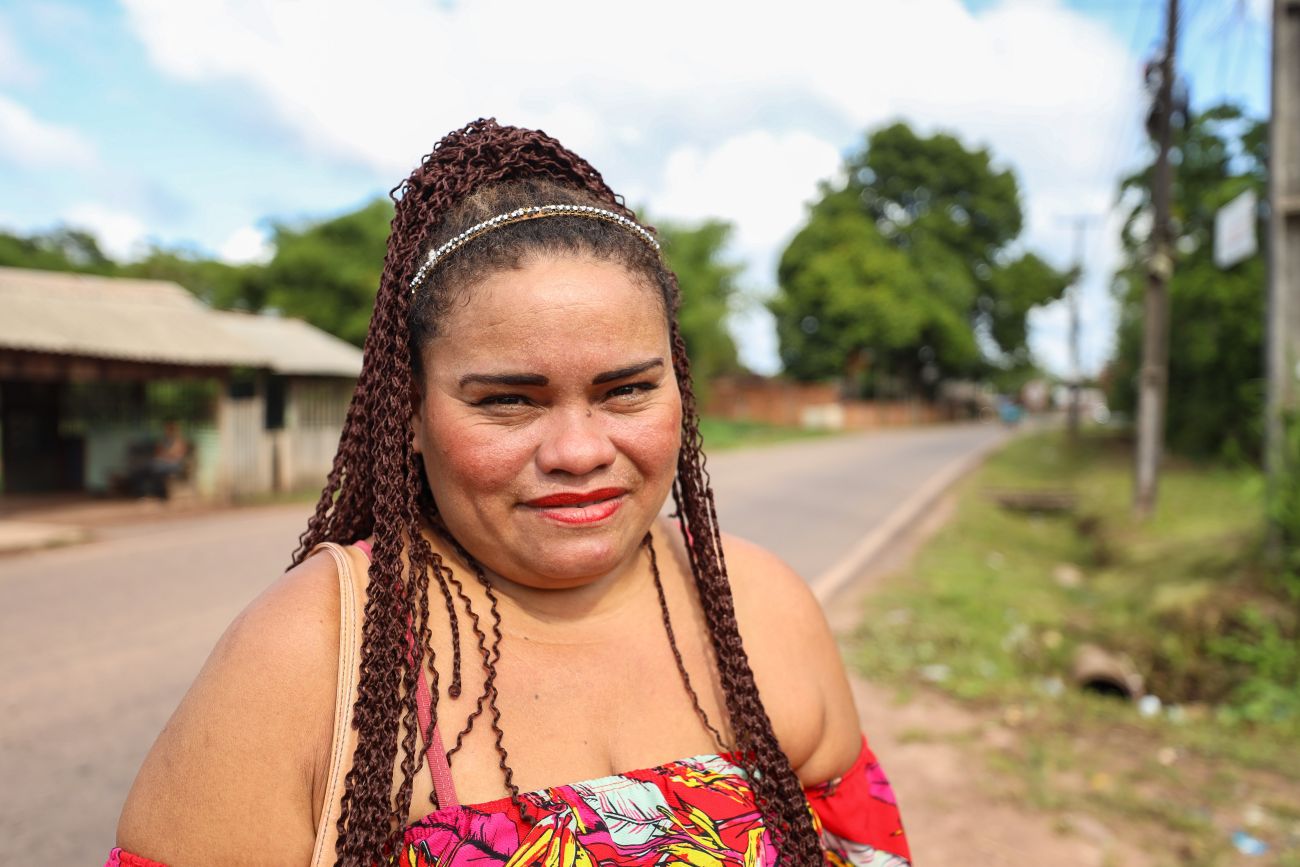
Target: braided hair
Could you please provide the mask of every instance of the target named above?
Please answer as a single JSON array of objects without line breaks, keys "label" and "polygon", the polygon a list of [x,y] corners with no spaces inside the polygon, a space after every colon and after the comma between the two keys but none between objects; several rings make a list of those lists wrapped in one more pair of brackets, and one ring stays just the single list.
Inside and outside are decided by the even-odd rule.
[{"label": "braided hair", "polygon": [[[478,120],[444,137],[392,194],[396,207],[375,308],[364,346],[364,362],[328,480],[293,558],[300,564],[320,542],[374,537],[354,717],[358,737],[353,766],[347,776],[338,826],[337,866],[364,867],[389,859],[397,850],[411,803],[418,762],[416,680],[425,665],[432,671],[434,700],[440,694],[429,625],[431,583],[445,605],[452,634],[451,697],[460,695],[461,662],[456,598],[468,612],[487,680],[465,730],[486,710],[495,735],[500,768],[512,798],[519,802],[502,739],[494,681],[501,634],[495,594],[470,553],[448,538],[483,586],[490,604],[491,636],[487,635],[455,574],[429,544],[423,528],[442,532],[410,426],[422,380],[420,348],[434,335],[446,306],[485,274],[519,265],[524,256],[541,252],[583,254],[617,262],[658,290],[668,321],[673,366],[682,401],[682,437],[672,494],[716,663],[735,759],[747,771],[759,809],[785,864],[818,865],[825,859],[798,779],[780,747],[762,703],[739,634],[712,493],[707,476],[685,346],[676,318],[680,297],[676,279],[653,250],[626,230],[595,219],[559,218],[525,221],[493,231],[438,264],[426,285],[414,294],[409,287],[425,253],[471,225],[506,208],[543,204],[592,204],[636,219],[591,165],[544,133]],[[697,711],[703,716],[674,642],[674,656]],[[400,747],[400,781],[395,798],[391,786]],[[666,606],[661,603],[665,624],[672,639]]]}]

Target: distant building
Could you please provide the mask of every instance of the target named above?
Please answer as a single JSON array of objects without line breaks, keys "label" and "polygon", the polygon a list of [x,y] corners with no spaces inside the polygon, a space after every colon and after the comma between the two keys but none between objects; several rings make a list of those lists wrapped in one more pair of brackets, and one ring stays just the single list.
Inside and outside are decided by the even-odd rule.
[{"label": "distant building", "polygon": [[351,396],[361,369],[362,353],[358,348],[301,320],[245,313],[213,311],[225,329],[265,354],[266,364],[230,403],[222,435],[231,445],[232,483],[235,495],[322,487],[332,465]]},{"label": "distant building", "polygon": [[1040,413],[1048,410],[1051,400],[1051,384],[1047,379],[1036,378],[1030,380],[1023,385],[1020,391],[1020,399],[1026,410],[1033,413]]},{"label": "distant building", "polygon": [[168,420],[176,421],[193,448],[189,483],[200,496],[222,498],[320,486],[328,472],[361,362],[361,350],[297,319],[212,311],[174,282],[103,277],[0,267],[0,490],[6,494],[75,491],[98,493],[129,492],[129,478]]}]

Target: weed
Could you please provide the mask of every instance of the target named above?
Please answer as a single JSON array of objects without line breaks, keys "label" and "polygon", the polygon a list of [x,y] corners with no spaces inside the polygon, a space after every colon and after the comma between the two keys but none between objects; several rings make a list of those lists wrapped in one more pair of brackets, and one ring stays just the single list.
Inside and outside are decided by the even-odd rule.
[{"label": "weed", "polygon": [[[1019,798],[1045,810],[1101,809],[1169,838],[1181,864],[1224,864],[1229,854],[1223,827],[1215,822],[1247,798],[1300,802],[1300,650],[1295,605],[1279,595],[1262,555],[1264,508],[1259,473],[1248,467],[1195,466],[1173,461],[1163,477],[1160,509],[1149,523],[1129,520],[1130,464],[1128,451],[1105,436],[1086,436],[1072,450],[1058,434],[1024,437],[994,456],[958,489],[958,507],[948,525],[921,550],[907,571],[884,583],[850,648],[863,672],[906,690],[937,689],[997,716],[1017,733],[1016,750],[994,750],[988,758],[995,771],[1019,780]],[[1164,708],[1145,719],[1127,702],[1083,694],[1068,688],[1075,650],[1089,642],[1130,657]],[[1029,514],[996,507],[988,491],[1070,491],[1074,512]]]}]

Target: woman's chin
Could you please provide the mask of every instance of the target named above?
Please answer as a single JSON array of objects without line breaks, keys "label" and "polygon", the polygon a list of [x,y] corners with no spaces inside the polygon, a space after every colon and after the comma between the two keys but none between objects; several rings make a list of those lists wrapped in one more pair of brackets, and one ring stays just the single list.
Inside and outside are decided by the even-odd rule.
[{"label": "woman's chin", "polygon": [[635,552],[636,546],[622,546],[609,539],[589,539],[585,540],[571,540],[561,544],[549,545],[537,551],[529,559],[528,575],[520,574],[518,583],[566,589],[592,583],[618,570]]}]

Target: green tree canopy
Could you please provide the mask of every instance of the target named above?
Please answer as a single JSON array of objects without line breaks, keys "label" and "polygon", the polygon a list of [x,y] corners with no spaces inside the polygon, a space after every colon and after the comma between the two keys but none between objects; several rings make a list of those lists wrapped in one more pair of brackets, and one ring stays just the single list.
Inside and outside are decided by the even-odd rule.
[{"label": "green tree canopy", "polygon": [[656,224],[666,261],[678,277],[682,298],[679,322],[692,364],[693,378],[703,387],[716,376],[741,370],[736,347],[725,321],[740,296],[736,282],[742,266],[723,257],[733,227],[724,221],[708,220],[696,225],[662,222]]},{"label": "green tree canopy", "polygon": [[[1258,457],[1262,441],[1265,262],[1262,252],[1224,271],[1213,263],[1214,217],[1219,208],[1247,189],[1255,189],[1262,199],[1266,180],[1266,122],[1247,119],[1238,107],[1221,105],[1192,116],[1184,127],[1175,131],[1175,171],[1171,207],[1177,259],[1169,286],[1171,323],[1166,426],[1169,447],[1186,454]],[[1111,402],[1116,408],[1131,413],[1136,405],[1136,379],[1142,355],[1142,309],[1146,278],[1146,241],[1144,225],[1149,223],[1151,165],[1121,182],[1120,197],[1128,206],[1122,236],[1126,259],[1114,282],[1120,313],[1117,355],[1111,369]],[[1257,230],[1265,238],[1262,215]]]},{"label": "green tree canopy", "polygon": [[52,231],[29,236],[0,232],[0,265],[11,267],[103,274],[115,274],[117,266],[101,249],[96,238],[84,230],[62,227]]},{"label": "green tree canopy", "polygon": [[245,297],[253,309],[277,308],[287,315],[299,317],[358,346],[364,343],[385,258],[393,207],[387,199],[377,198],[360,209],[300,227],[277,225],[274,232],[275,255],[265,267],[250,272],[245,284]]},{"label": "green tree canopy", "polygon": [[784,252],[779,267],[779,292],[769,305],[776,318],[783,362],[790,374],[802,379],[824,379],[866,369],[868,389],[881,391],[880,371],[897,387],[912,390],[945,375],[972,375],[984,371],[992,361],[1005,367],[1028,360],[1026,319],[1030,309],[1060,297],[1070,279],[1033,254],[1012,252],[1024,224],[1017,181],[1010,170],[996,168],[987,149],[970,150],[950,134],[921,137],[901,122],[870,133],[863,149],[847,158],[843,183],[826,187],[804,226]]},{"label": "green tree canopy", "polygon": [[235,266],[219,260],[209,258],[194,250],[179,248],[170,249],[155,247],[140,260],[120,267],[120,273],[125,276],[172,281],[181,285],[215,308],[255,310],[259,308],[248,297],[247,284],[259,267],[255,265]]}]

